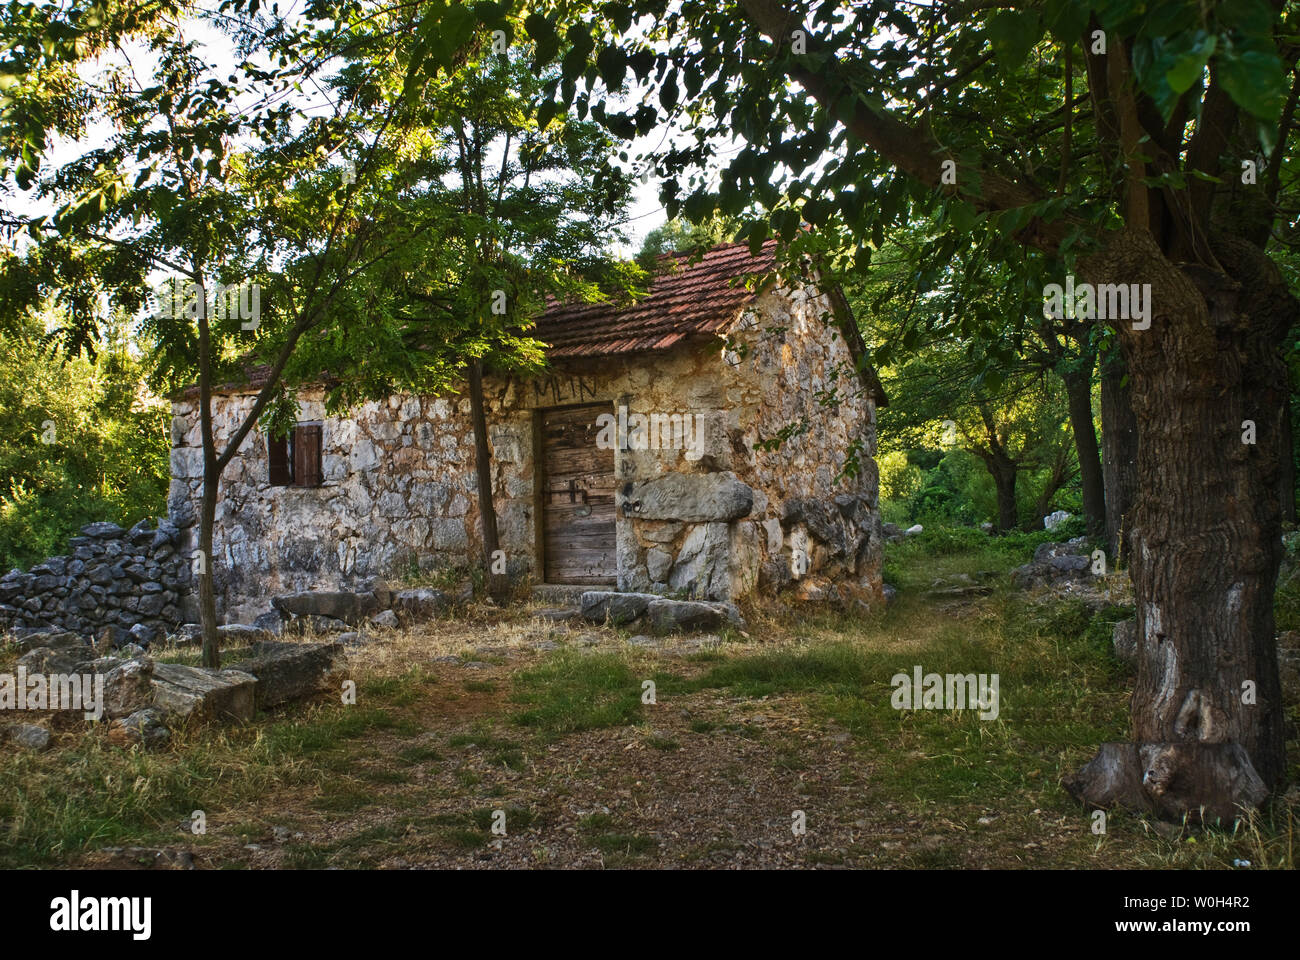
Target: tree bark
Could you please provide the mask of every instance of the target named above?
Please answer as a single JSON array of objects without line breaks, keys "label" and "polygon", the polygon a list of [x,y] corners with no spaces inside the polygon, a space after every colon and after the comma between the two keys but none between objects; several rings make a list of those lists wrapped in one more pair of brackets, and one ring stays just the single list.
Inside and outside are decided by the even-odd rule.
[{"label": "tree bark", "polygon": [[484,568],[490,596],[497,601],[504,600],[508,592],[508,582],[505,575],[493,572],[499,546],[497,524],[492,491],[491,459],[487,431],[483,390],[481,361],[475,360],[468,365],[468,374],[472,421],[476,455],[475,460],[479,507],[483,532]]},{"label": "tree bark", "polygon": [[1117,353],[1103,360],[1101,368],[1101,398],[1104,486],[1106,513],[1106,533],[1109,551],[1115,563],[1131,559],[1128,540],[1133,505],[1137,494],[1137,463],[1138,433],[1137,420],[1132,404],[1130,385],[1124,381],[1128,371],[1121,355]]},{"label": "tree bark", "polygon": [[1288,378],[1288,395],[1283,404],[1280,436],[1279,467],[1279,497],[1282,522],[1295,523],[1297,518],[1295,496],[1295,464],[1293,422],[1290,399],[1290,386]]},{"label": "tree bark", "polygon": [[1106,527],[1105,497],[1101,462],[1093,416],[1092,399],[1092,381],[1093,357],[1091,353],[1085,353],[1086,366],[1067,371],[1063,376],[1067,393],[1069,414],[1079,466],[1082,489],[1083,508],[1089,536],[1102,536]]},{"label": "tree bark", "polygon": [[[213,576],[212,547],[217,485],[219,478],[212,467],[206,464],[201,499],[197,573],[200,622],[202,630],[202,666],[215,669],[220,668],[220,651]],[[192,564],[191,571],[193,576],[196,572]]]},{"label": "tree bark", "polygon": [[1017,469],[1015,464],[992,454],[985,457],[985,463],[995,483],[998,513],[997,529],[1001,534],[1015,530],[1018,522],[1018,512],[1016,498]]},{"label": "tree bark", "polygon": [[[1134,408],[1144,416],[1137,461],[1139,484],[1130,541],[1136,561],[1132,567],[1138,626],[1138,675],[1131,701],[1132,743],[1104,745],[1097,758],[1065,782],[1068,790],[1088,804],[1112,804],[1211,821],[1230,819],[1261,802],[1282,779],[1285,767],[1282,702],[1275,647],[1272,596],[1281,555],[1277,457],[1286,380],[1279,345],[1295,307],[1272,262],[1241,241],[1218,241],[1214,250],[1227,273],[1167,261],[1148,234],[1125,232],[1084,265],[1090,281],[1151,283],[1151,328],[1138,331],[1122,320],[1117,327],[1130,374]],[[1249,418],[1257,423],[1257,444],[1243,444],[1241,423]]]}]

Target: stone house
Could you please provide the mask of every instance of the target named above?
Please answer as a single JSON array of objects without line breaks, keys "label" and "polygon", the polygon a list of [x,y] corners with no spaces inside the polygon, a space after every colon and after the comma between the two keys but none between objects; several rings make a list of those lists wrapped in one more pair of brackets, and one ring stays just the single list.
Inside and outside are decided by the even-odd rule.
[{"label": "stone house", "polygon": [[[663,257],[648,297],[632,305],[555,304],[538,319],[534,336],[550,345],[548,372],[532,380],[489,373],[484,380],[499,534],[508,572],[535,581],[724,600],[792,588],[800,598],[876,602],[881,596],[881,529],[877,506],[875,410],[886,401],[842,294],[809,281],[777,282],[770,245],[755,258],[744,244],[716,247],[697,262],[679,254]],[[269,596],[294,590],[345,588],[374,576],[397,580],[412,572],[479,562],[482,548],[468,397],[397,395],[355,408],[345,418],[325,415],[322,388],[300,392],[301,422],[288,442],[271,442],[260,428],[251,433],[221,479],[214,534],[214,568],[220,608],[226,620],[246,619],[266,609]],[[170,519],[196,539],[202,460],[193,392],[174,399]],[[253,402],[257,382],[214,393],[214,429],[224,437]],[[856,475],[841,475],[851,444],[859,450]]]}]

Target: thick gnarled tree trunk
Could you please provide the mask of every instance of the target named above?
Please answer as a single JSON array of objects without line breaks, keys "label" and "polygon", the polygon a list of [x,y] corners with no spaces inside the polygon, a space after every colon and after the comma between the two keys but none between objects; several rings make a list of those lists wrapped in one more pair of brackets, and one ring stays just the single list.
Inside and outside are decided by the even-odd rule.
[{"label": "thick gnarled tree trunk", "polygon": [[[1279,346],[1294,305],[1270,261],[1242,242],[1216,244],[1215,252],[1227,273],[1170,264],[1148,236],[1124,233],[1086,264],[1090,282],[1151,283],[1153,309],[1150,329],[1136,330],[1122,320],[1117,327],[1130,375],[1133,403],[1143,425],[1138,450],[1138,494],[1130,540],[1138,629],[1138,674],[1131,702],[1132,743],[1104,744],[1098,756],[1065,784],[1082,801],[1210,820],[1227,819],[1262,802],[1284,773],[1283,714],[1274,636],[1273,591],[1281,554],[1278,490],[1278,447],[1286,382]],[[1256,422],[1257,444],[1242,443],[1244,420]]]}]

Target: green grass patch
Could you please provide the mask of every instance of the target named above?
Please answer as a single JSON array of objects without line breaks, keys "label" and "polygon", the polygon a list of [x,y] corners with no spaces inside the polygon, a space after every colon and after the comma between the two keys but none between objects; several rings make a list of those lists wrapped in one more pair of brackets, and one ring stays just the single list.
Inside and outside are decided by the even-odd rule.
[{"label": "green grass patch", "polygon": [[636,676],[625,658],[615,653],[580,653],[558,650],[536,667],[516,674],[511,699],[525,708],[512,716],[515,723],[535,729],[545,738],[553,738],[570,733],[635,723],[641,719],[641,677]]}]

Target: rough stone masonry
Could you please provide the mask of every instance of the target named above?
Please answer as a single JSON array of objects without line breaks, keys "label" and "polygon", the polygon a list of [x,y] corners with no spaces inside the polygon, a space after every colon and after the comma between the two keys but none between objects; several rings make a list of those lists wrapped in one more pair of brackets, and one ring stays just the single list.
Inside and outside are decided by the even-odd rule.
[{"label": "rough stone masonry", "polygon": [[179,549],[181,530],[164,518],[153,529],[145,519],[128,530],[109,522],[93,523],[81,528],[81,535],[69,541],[70,554],[48,558],[25,573],[14,569],[0,578],[0,630],[28,630],[56,628],[84,635],[100,636],[107,630],[115,647],[131,641],[145,646],[193,617],[188,598],[190,578],[189,562]]}]

